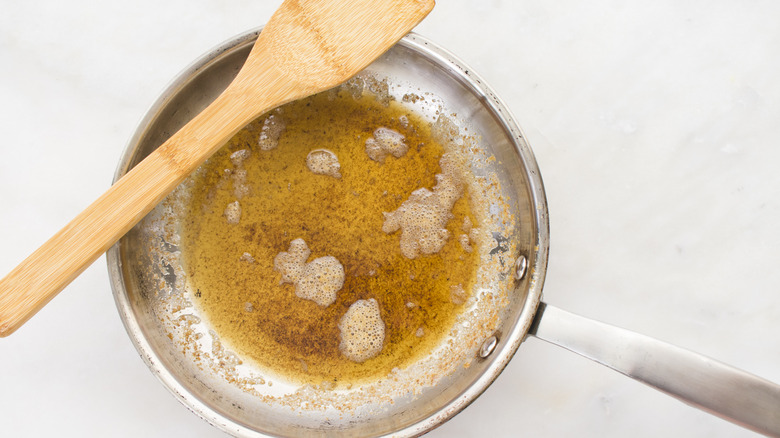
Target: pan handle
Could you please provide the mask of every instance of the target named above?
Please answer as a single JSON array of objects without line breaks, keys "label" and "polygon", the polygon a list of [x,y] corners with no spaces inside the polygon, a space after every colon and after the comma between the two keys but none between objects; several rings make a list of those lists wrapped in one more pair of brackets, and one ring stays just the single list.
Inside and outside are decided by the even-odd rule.
[{"label": "pan handle", "polygon": [[701,355],[646,336],[570,313],[542,302],[529,332],[538,338],[572,351],[668,394],[686,403],[756,432],[770,436],[780,437],[780,386],[756,376]]}]

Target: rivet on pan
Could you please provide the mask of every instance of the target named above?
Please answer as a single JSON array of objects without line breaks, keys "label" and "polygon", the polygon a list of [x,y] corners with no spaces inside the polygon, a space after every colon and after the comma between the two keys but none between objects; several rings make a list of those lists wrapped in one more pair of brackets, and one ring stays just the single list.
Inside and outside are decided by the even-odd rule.
[{"label": "rivet on pan", "polygon": [[526,257],[521,255],[518,258],[515,264],[516,271],[515,272],[515,276],[516,280],[522,280],[526,273],[527,269],[527,261]]},{"label": "rivet on pan", "polygon": [[479,351],[479,356],[482,358],[486,358],[491,355],[494,350],[496,346],[498,341],[496,336],[491,336],[485,340],[482,345]]}]

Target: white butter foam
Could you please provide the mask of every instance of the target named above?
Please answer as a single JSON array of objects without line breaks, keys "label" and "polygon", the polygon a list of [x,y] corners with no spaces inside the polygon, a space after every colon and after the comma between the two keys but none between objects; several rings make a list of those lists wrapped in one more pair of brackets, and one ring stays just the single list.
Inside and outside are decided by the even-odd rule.
[{"label": "white butter foam", "polygon": [[339,322],[341,341],[339,347],[342,354],[350,360],[360,363],[378,355],[383,348],[385,335],[385,325],[381,317],[379,306],[376,300],[372,298],[367,300],[359,300],[352,304]]},{"label": "white butter foam", "polygon": [[258,145],[260,149],[266,151],[274,149],[278,146],[279,139],[286,126],[285,122],[278,113],[278,109],[274,114],[270,114],[264,121],[258,140]]},{"label": "white butter foam", "polygon": [[337,157],[332,151],[325,149],[317,149],[312,151],[307,155],[306,164],[310,171],[316,174],[319,174],[331,176],[335,178],[341,178],[340,169],[341,167]]},{"label": "white butter foam", "polygon": [[384,232],[389,234],[401,229],[400,245],[402,254],[412,260],[422,254],[434,254],[440,251],[446,243],[450,233],[446,228],[446,224],[453,216],[451,211],[456,201],[463,195],[463,183],[460,176],[460,171],[454,158],[445,153],[440,160],[440,164],[442,172],[436,175],[437,182],[432,191],[422,188],[415,190],[399,208],[392,212],[384,212],[385,220],[382,228]]},{"label": "white butter foam", "polygon": [[233,202],[228,204],[224,211],[224,215],[228,223],[232,225],[236,225],[240,222],[242,210],[238,201]]},{"label": "white butter foam", "polygon": [[366,141],[365,145],[367,154],[372,160],[383,163],[388,154],[398,159],[407,153],[408,147],[405,142],[405,137],[398,132],[388,128],[380,127],[374,131],[373,136]]},{"label": "white butter foam", "polygon": [[327,256],[318,258],[306,264],[311,252],[303,239],[298,238],[291,242],[288,251],[279,253],[274,260],[274,269],[281,273],[281,283],[294,283],[296,296],[313,301],[320,306],[326,307],[336,301],[338,292],[343,287],[345,276],[343,266],[335,257]]}]

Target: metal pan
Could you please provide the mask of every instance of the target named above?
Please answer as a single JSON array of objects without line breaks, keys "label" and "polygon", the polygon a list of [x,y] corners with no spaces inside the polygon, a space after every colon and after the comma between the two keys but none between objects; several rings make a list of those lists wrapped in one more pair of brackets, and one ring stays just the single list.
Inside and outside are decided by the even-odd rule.
[{"label": "metal pan", "polygon": [[[180,266],[173,198],[162,204],[109,251],[107,259],[116,303],[128,333],[150,369],[177,398],[199,416],[235,436],[382,436],[416,436],[436,427],[467,406],[497,378],[528,334],[577,352],[701,408],[762,433],[780,435],[780,386],[658,341],[564,312],[542,302],[542,290],[548,257],[549,231],[544,187],[533,153],[505,105],[475,73],[452,55],[424,38],[411,34],[365,71],[365,76],[387,80],[389,93],[397,98],[410,91],[430,97],[409,105],[433,120],[438,112],[452,115],[461,132],[468,132],[481,157],[492,157],[472,166],[476,175],[496,180],[496,200],[487,216],[498,218],[489,225],[493,238],[489,271],[456,324],[458,329],[444,349],[376,385],[346,390],[288,385],[239,361],[226,350],[190,301],[186,273]],[[129,144],[115,174],[117,179],[199,112],[227,86],[242,64],[260,30],[245,33],[213,49],[180,74],[148,112]]]}]

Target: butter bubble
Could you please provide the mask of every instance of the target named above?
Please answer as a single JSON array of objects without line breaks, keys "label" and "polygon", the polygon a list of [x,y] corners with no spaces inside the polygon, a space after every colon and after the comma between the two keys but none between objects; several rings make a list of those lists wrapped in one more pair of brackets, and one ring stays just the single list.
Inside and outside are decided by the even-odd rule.
[{"label": "butter bubble", "polygon": [[260,149],[266,151],[274,149],[278,146],[279,139],[286,126],[286,124],[279,114],[275,113],[276,114],[270,114],[264,121],[258,140],[258,145]]},{"label": "butter bubble", "polygon": [[463,183],[460,176],[460,170],[454,158],[445,153],[440,160],[442,173],[436,175],[437,184],[430,190],[423,188],[418,189],[411,193],[408,199],[402,203],[400,207],[394,211],[389,213],[385,212],[382,230],[389,234],[401,229],[400,246],[401,252],[406,258],[413,259],[422,254],[434,254],[439,252],[445,245],[449,237],[449,232],[446,228],[446,224],[454,216],[451,212],[454,205],[463,193]]},{"label": "butter bubble", "polygon": [[241,214],[241,209],[240,205],[238,201],[233,202],[228,204],[224,211],[224,215],[228,223],[232,225],[238,224],[240,222]]},{"label": "butter bubble", "polygon": [[335,178],[341,178],[340,169],[340,164],[336,155],[332,151],[325,149],[317,149],[310,152],[307,156],[306,163],[309,170],[316,174],[319,174],[331,176]]},{"label": "butter bubble", "polygon": [[339,347],[342,354],[350,360],[360,363],[377,356],[383,350],[385,334],[385,325],[381,317],[379,306],[376,300],[372,298],[367,300],[359,300],[352,304],[339,322],[340,337],[341,341]]},{"label": "butter bubble", "polygon": [[311,252],[304,240],[299,238],[291,242],[288,251],[279,253],[274,260],[274,269],[281,274],[281,283],[292,283],[295,287],[295,293],[297,297],[310,300],[321,306],[326,307],[336,301],[338,292],[343,286],[345,278],[344,267],[334,256],[326,256],[318,258],[306,264]]},{"label": "butter bubble", "polygon": [[373,136],[366,141],[365,146],[367,155],[373,160],[379,162],[383,162],[388,154],[398,158],[402,157],[408,151],[408,147],[405,142],[405,137],[398,132],[388,128],[380,127],[374,131]]}]

